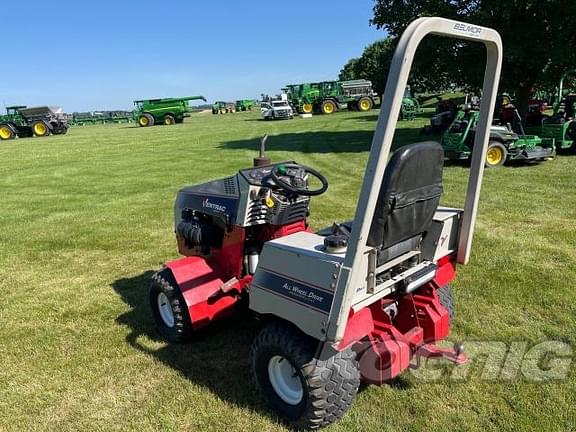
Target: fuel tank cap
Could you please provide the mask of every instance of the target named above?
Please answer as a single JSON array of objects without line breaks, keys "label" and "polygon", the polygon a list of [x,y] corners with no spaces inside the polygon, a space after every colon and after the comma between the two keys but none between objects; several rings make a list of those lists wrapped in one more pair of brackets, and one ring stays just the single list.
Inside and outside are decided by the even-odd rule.
[{"label": "fuel tank cap", "polygon": [[338,234],[334,234],[328,236],[324,238],[324,247],[328,253],[344,253],[346,250],[348,241],[348,237],[344,235]]}]

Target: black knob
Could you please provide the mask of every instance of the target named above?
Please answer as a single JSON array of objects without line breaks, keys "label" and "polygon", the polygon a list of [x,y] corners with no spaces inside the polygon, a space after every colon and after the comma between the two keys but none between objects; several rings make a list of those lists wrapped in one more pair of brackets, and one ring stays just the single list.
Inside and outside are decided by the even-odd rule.
[{"label": "black knob", "polygon": [[336,235],[330,235],[324,238],[324,246],[328,252],[336,252],[341,251],[347,247],[348,240],[347,236],[335,234]]}]

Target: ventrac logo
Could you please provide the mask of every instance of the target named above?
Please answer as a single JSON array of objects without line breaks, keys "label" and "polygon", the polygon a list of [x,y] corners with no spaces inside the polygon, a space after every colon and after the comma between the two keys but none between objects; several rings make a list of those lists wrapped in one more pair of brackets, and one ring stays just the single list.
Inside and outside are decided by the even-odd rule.
[{"label": "ventrac logo", "polygon": [[455,23],[453,29],[459,32],[461,32],[466,33],[473,36],[480,36],[481,33],[483,29],[480,27],[462,23]]},{"label": "ventrac logo", "polygon": [[208,198],[206,198],[203,202],[203,207],[209,209],[221,212],[226,212],[226,206],[211,202],[210,202]]}]

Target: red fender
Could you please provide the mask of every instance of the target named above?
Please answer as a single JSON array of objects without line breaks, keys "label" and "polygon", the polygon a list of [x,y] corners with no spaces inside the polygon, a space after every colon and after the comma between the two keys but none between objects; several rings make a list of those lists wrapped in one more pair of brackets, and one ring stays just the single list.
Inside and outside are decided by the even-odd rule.
[{"label": "red fender", "polygon": [[238,295],[245,287],[247,281],[242,280],[235,283],[232,295],[229,288],[225,294],[221,288],[226,282],[217,267],[209,263],[204,257],[192,256],[179,259],[166,263],[166,267],[170,269],[186,303],[193,329],[197,330],[209,324],[213,321],[228,315],[234,312],[234,306],[238,300]]}]

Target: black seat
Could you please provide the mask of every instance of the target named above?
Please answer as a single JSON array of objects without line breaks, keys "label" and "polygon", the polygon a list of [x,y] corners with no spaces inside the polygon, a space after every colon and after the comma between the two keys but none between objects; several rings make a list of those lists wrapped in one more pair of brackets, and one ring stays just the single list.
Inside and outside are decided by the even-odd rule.
[{"label": "black seat", "polygon": [[[377,266],[411,251],[419,250],[422,237],[428,230],[438,206],[442,192],[442,179],[444,154],[442,146],[436,142],[430,141],[401,147],[394,153],[388,164],[379,194],[372,223],[367,240],[367,245],[378,249]],[[352,229],[352,221],[335,225],[317,233],[326,236],[334,235],[347,238]]]},{"label": "black seat", "polygon": [[378,262],[382,263],[419,246],[422,236],[429,228],[439,203],[442,192],[442,179],[444,154],[441,145],[436,142],[429,141],[405,146],[397,150],[389,161],[379,194],[372,223],[366,245],[380,249]]}]

